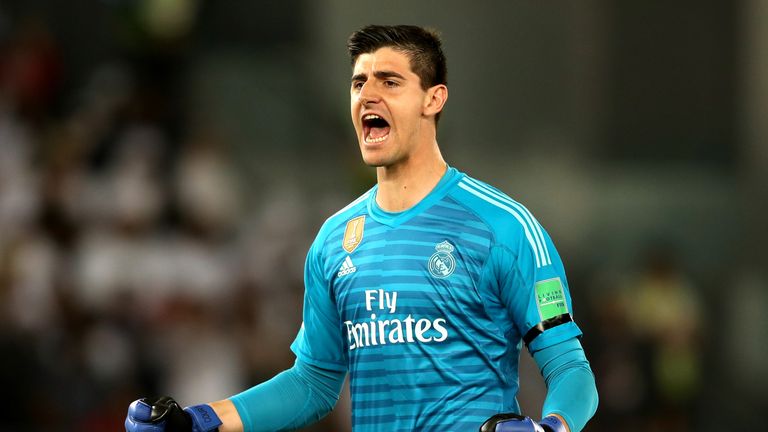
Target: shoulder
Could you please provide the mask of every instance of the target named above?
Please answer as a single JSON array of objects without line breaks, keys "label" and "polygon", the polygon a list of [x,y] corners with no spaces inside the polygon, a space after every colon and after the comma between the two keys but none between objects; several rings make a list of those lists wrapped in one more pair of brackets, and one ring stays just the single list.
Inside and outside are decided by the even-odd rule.
[{"label": "shoulder", "polygon": [[510,229],[517,231],[534,228],[535,219],[532,213],[522,204],[500,190],[484,182],[465,175],[458,183],[454,193],[454,198],[488,224],[496,232],[503,231]]},{"label": "shoulder", "polygon": [[321,246],[332,236],[345,228],[348,222],[360,216],[364,216],[367,211],[368,199],[374,191],[375,187],[370,189],[336,212],[327,218],[322,225],[316,237],[314,244],[317,246]]},{"label": "shoulder", "polygon": [[466,175],[458,183],[453,194],[454,199],[478,216],[494,234],[497,244],[517,251],[521,245],[530,246],[534,254],[539,256],[541,249],[546,247],[543,229],[530,210],[525,206],[497,188],[486,183]]}]

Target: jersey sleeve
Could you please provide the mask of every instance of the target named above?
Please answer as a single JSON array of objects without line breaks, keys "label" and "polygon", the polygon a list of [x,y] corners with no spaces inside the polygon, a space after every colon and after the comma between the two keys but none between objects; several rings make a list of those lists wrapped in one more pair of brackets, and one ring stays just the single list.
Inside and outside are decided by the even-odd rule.
[{"label": "jersey sleeve", "polygon": [[322,261],[322,241],[319,235],[310,248],[306,259],[304,277],[305,289],[303,305],[303,323],[291,347],[297,358],[309,364],[331,370],[342,371],[347,371],[347,352],[345,348],[340,317],[334,301],[329,283],[324,275]]},{"label": "jersey sleeve", "polygon": [[496,262],[499,279],[500,297],[524,343],[532,353],[582,334],[572,317],[572,303],[567,280],[561,259],[550,237],[535,221],[535,228],[528,231],[528,235],[519,235],[508,241],[497,256]]}]

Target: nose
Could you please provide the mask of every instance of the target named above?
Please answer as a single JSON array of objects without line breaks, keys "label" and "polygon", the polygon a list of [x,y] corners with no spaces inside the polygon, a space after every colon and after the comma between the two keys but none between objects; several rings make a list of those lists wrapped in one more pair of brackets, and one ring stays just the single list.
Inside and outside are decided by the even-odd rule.
[{"label": "nose", "polygon": [[370,82],[366,82],[361,88],[358,96],[361,104],[365,105],[378,102],[380,100],[380,96],[376,90],[374,85]]}]

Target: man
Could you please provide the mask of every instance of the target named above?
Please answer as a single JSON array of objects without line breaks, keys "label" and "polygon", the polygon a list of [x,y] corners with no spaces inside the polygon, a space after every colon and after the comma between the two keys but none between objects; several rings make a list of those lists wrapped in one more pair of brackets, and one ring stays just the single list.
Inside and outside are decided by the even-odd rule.
[{"label": "man", "polygon": [[[291,348],[297,356],[294,367],[230,399],[182,409],[170,398],[138,400],[131,405],[126,423],[127,431],[264,431],[294,429],[315,421],[333,409],[348,371],[351,379],[353,431],[478,431],[580,431],[596,410],[597,398],[593,375],[578,339],[582,333],[571,318],[571,301],[562,263],[549,236],[527,209],[492,187],[447,166],[436,143],[436,126],[448,97],[445,60],[439,38],[432,32],[414,26],[368,26],[352,34],[348,43],[353,69],[351,84],[351,113],[364,163],[376,167],[377,185],[327,220],[309,250],[305,268],[304,322]],[[518,361],[523,342],[539,366],[548,386],[541,422],[517,415]]]}]

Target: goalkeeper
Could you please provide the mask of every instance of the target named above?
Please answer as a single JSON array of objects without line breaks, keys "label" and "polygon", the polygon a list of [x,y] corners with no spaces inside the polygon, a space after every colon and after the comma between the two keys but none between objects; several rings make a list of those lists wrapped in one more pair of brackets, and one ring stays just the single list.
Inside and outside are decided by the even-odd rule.
[{"label": "goalkeeper", "polygon": [[[352,425],[355,432],[400,431],[579,432],[596,411],[598,401],[594,378],[580,341],[582,333],[573,319],[571,298],[563,264],[549,234],[526,208],[495,188],[445,164],[436,139],[437,124],[448,97],[446,63],[439,38],[434,32],[414,26],[368,26],[352,34],[348,42],[352,68],[350,91],[351,116],[364,163],[377,169],[377,185],[324,222],[306,257],[303,323],[291,348],[297,357],[294,366],[265,382],[222,401],[182,408],[169,397],[140,399],[130,405],[125,423],[127,432],[278,431],[296,429],[320,419],[335,407],[344,379],[349,373],[352,398]],[[547,392],[541,414],[522,416],[516,397],[519,389],[518,360],[524,345],[544,376]]]}]

